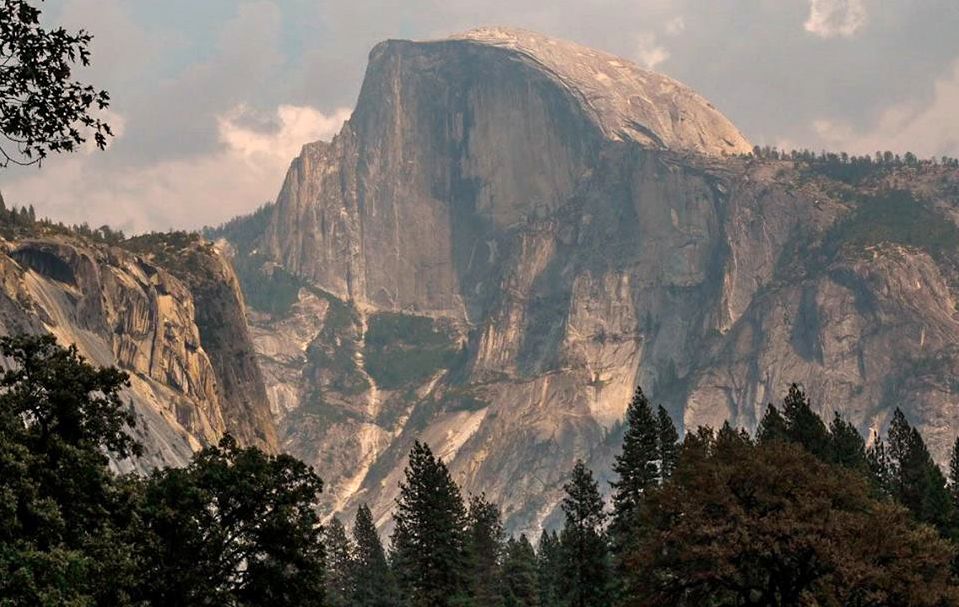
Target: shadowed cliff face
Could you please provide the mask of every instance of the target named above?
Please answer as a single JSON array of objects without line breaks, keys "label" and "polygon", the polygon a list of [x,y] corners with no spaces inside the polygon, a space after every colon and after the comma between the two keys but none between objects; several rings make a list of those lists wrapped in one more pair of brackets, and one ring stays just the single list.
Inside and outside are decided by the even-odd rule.
[{"label": "shadowed cliff face", "polygon": [[192,244],[175,253],[184,263],[171,264],[169,270],[145,252],[140,256],[120,248],[97,244],[75,236],[53,234],[0,242],[0,330],[5,334],[21,332],[51,332],[62,345],[76,344],[81,354],[96,365],[116,365],[130,374],[131,386],[125,393],[138,414],[137,436],[144,442],[146,454],[136,467],[145,470],[158,465],[184,465],[197,448],[217,441],[227,431],[243,442],[275,451],[276,437],[263,382],[254,359],[240,293],[228,264],[208,245]]},{"label": "shadowed cliff face", "polygon": [[[531,530],[554,521],[562,484],[576,457],[589,460],[602,477],[619,443],[619,422],[633,389],[640,384],[687,427],[731,421],[752,428],[767,402],[779,399],[793,380],[802,383],[826,416],[838,409],[864,432],[884,426],[894,406],[902,406],[942,457],[954,431],[956,391],[947,378],[956,365],[953,345],[959,337],[953,292],[956,175],[943,167],[915,175],[883,173],[854,186],[818,173],[802,162],[748,160],[730,155],[750,149],[744,138],[708,103],[681,85],[604,54],[522,31],[482,30],[440,42],[386,41],[374,49],[356,112],[333,142],[308,144],[292,165],[262,237],[242,247],[248,283],[284,271],[297,278],[298,295],[288,310],[251,311],[252,334],[284,448],[314,464],[328,482],[327,507],[341,512],[367,501],[385,528],[407,452],[416,437],[431,444],[467,492],[483,492],[503,505],[510,530]],[[922,219],[907,238],[886,225],[899,211]]]}]

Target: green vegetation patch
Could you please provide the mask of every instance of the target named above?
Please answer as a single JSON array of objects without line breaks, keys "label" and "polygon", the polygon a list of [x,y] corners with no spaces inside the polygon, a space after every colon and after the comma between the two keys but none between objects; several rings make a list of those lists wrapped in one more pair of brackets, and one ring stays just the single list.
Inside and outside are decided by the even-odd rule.
[{"label": "green vegetation patch", "polygon": [[280,266],[268,263],[264,256],[253,254],[254,255],[238,256],[233,259],[234,268],[247,304],[250,308],[280,318],[288,316],[293,306],[298,300],[300,289],[304,286],[301,280]]},{"label": "green vegetation patch", "polygon": [[313,290],[320,296],[326,298],[330,306],[325,317],[322,331],[309,346],[306,353],[308,362],[307,375],[316,381],[326,371],[330,377],[328,387],[345,395],[354,395],[362,393],[369,388],[369,383],[359,368],[356,357],[359,318],[353,308],[338,299],[319,290]]},{"label": "green vegetation patch", "polygon": [[394,389],[424,381],[439,370],[452,368],[462,359],[462,351],[452,331],[431,318],[397,313],[383,313],[370,316],[366,340],[365,362],[367,371],[383,389]]},{"label": "green vegetation patch", "polygon": [[896,243],[922,249],[937,259],[954,252],[959,244],[959,229],[951,221],[930,209],[908,192],[893,190],[862,200],[850,216],[836,225],[826,238],[826,246],[832,253],[847,247],[858,249],[884,242]]}]

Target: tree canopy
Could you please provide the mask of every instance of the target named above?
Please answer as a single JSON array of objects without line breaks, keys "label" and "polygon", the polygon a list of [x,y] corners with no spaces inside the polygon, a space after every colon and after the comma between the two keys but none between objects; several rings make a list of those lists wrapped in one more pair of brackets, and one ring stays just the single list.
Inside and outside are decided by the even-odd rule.
[{"label": "tree canopy", "polygon": [[110,98],[107,92],[75,79],[73,73],[76,67],[89,65],[91,34],[83,30],[70,32],[63,28],[46,29],[40,26],[41,10],[24,0],[0,0],[0,134],[6,142],[0,145],[0,168],[12,163],[22,165],[41,163],[49,153],[72,152],[91,137],[98,148],[104,149],[112,131],[99,112],[109,106]]}]

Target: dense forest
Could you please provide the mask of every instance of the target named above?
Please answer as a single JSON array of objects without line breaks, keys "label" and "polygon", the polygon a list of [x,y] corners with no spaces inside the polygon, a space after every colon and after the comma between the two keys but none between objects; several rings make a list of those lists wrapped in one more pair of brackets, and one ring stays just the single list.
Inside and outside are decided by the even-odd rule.
[{"label": "dense forest", "polygon": [[[564,524],[537,537],[506,537],[498,507],[483,495],[463,496],[444,464],[424,443],[413,444],[385,543],[369,508],[360,507],[349,527],[335,517],[322,524],[315,507],[324,484],[311,468],[287,455],[272,455],[240,446],[229,436],[197,453],[186,468],[157,470],[146,477],[117,473],[110,462],[139,456],[140,448],[128,431],[137,421],[121,395],[128,378],[119,369],[91,367],[73,348],[62,348],[49,336],[0,337],[0,353],[10,364],[0,377],[0,605],[180,605],[479,606],[758,605],[958,605],[959,484],[950,483],[931,458],[922,438],[898,409],[885,436],[864,437],[837,413],[827,424],[813,410],[801,388],[792,386],[780,407],[770,404],[754,436],[730,426],[694,429],[681,439],[665,409],[652,406],[639,388],[628,405],[623,443],[613,466],[617,480],[604,492],[582,461],[572,465],[563,502]],[[949,476],[959,477],[959,444],[957,440]]]}]

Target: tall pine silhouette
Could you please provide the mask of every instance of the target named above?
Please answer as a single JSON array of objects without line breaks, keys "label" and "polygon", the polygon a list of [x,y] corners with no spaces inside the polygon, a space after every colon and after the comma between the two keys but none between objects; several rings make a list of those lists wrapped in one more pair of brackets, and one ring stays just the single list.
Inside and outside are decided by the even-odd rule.
[{"label": "tall pine silhouette", "polygon": [[537,559],[534,549],[524,533],[517,539],[511,538],[506,542],[503,561],[503,607],[537,607],[541,606],[538,580]]},{"label": "tall pine silhouette", "polygon": [[659,405],[657,411],[657,445],[660,464],[659,469],[659,475],[661,482],[669,479],[678,462],[679,450],[679,436],[670,416],[663,406]]},{"label": "tall pine silhouette", "polygon": [[537,578],[539,590],[540,605],[544,606],[560,604],[560,586],[562,558],[560,551],[560,545],[558,533],[544,529],[541,534],[537,548]]},{"label": "tall pine silhouette", "polygon": [[504,533],[498,506],[488,501],[484,495],[472,496],[469,502],[467,544],[469,586],[471,598],[470,607],[497,607],[502,604],[502,576],[501,561],[504,544]]},{"label": "tall pine silhouette", "polygon": [[561,573],[560,584],[560,597],[568,607],[604,607],[611,604],[612,579],[609,554],[604,531],[606,516],[603,502],[592,474],[582,461],[577,461],[573,469],[571,479],[564,487],[566,494],[562,503],[565,520],[560,536]]},{"label": "tall pine silhouette", "polygon": [[353,528],[353,535],[355,550],[353,563],[354,571],[354,592],[352,605],[356,607],[394,607],[398,602],[397,589],[387,562],[386,555],[378,534],[370,511],[367,505],[363,504],[357,510]]},{"label": "tall pine silhouette", "polygon": [[641,388],[637,387],[626,413],[626,428],[623,441],[622,452],[616,457],[612,467],[619,479],[612,483],[613,491],[612,496],[613,514],[610,532],[612,537],[613,552],[621,555],[629,539],[643,493],[657,484],[659,476],[658,463],[660,457],[658,436],[659,432],[657,420],[647,399]]},{"label": "tall pine silhouette", "polygon": [[325,577],[326,597],[326,604],[330,607],[349,607],[352,603],[354,577],[353,546],[341,521],[334,516],[327,525],[324,531],[326,573]]},{"label": "tall pine silhouette", "polygon": [[829,433],[821,417],[813,411],[805,392],[796,384],[792,384],[783,403],[783,415],[789,440],[800,445],[810,453],[824,461],[829,461],[831,454],[831,443]]},{"label": "tall pine silhouette", "polygon": [[946,479],[932,458],[919,432],[909,424],[903,412],[896,408],[888,433],[889,488],[891,495],[912,512],[917,520],[934,526],[944,533],[948,533],[952,520],[952,499],[946,487]]},{"label": "tall pine silhouette", "polygon": [[405,481],[401,482],[394,515],[395,528],[391,537],[393,567],[403,600],[411,607],[444,607],[463,604],[468,593],[466,547],[467,516],[460,492],[442,461],[435,457],[426,444],[416,441],[410,453],[408,466],[405,470]]}]

